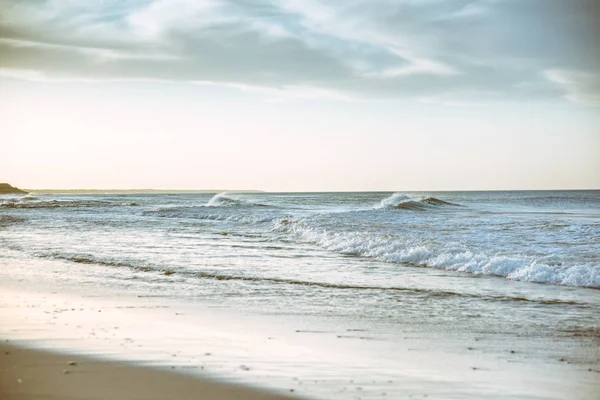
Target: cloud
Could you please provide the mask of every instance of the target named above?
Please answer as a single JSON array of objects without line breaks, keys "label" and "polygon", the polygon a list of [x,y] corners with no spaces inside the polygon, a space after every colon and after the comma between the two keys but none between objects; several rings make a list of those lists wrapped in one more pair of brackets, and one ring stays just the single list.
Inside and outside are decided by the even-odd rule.
[{"label": "cloud", "polygon": [[547,79],[561,87],[566,93],[566,98],[571,102],[585,105],[600,106],[600,74],[596,73],[582,71],[568,70],[551,69],[544,72]]},{"label": "cloud", "polygon": [[423,74],[428,75],[450,76],[459,74],[456,70],[449,66],[441,64],[428,60],[413,60],[410,65],[394,68],[387,69],[373,73],[367,74],[367,76],[385,78],[392,78],[406,76]]},{"label": "cloud", "polygon": [[136,80],[202,82],[261,93],[277,97],[284,93],[292,98],[371,99],[449,99],[459,96],[461,103],[475,102],[479,99],[538,100],[557,98],[566,90],[568,101],[593,104],[599,88],[588,83],[597,80],[597,73],[587,72],[586,77],[566,71],[600,71],[599,24],[600,8],[594,0],[479,0],[350,0],[339,2],[308,0],[106,0],[44,0],[32,1],[0,0],[0,75],[24,79],[96,81],[109,80]]},{"label": "cloud", "polygon": [[205,81],[191,82],[198,85],[213,86],[217,86],[231,88],[244,92],[263,95],[269,101],[277,102],[304,99],[329,99],[347,102],[354,102],[361,100],[346,93],[326,89],[318,87],[290,85],[286,85],[276,88],[233,83],[229,83]]}]

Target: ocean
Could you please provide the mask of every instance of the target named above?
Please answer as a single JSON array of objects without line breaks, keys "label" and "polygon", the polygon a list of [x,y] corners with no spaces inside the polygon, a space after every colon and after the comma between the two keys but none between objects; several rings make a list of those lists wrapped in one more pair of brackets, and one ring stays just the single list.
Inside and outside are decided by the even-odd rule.
[{"label": "ocean", "polygon": [[[187,367],[194,366],[208,345],[221,350],[222,358],[211,361],[214,372],[227,377],[230,364],[232,379],[281,389],[304,382],[295,392],[316,398],[359,398],[403,398],[404,394],[421,395],[420,379],[428,382],[429,395],[441,398],[562,398],[595,398],[600,389],[600,191],[492,191],[488,192],[358,193],[272,193],[49,195],[4,196],[0,198],[0,279],[14,290],[45,291],[72,302],[71,294],[88,305],[101,299],[131,299],[139,307],[150,304],[156,311],[135,317],[140,323],[136,336],[149,321],[168,321],[165,309],[182,308],[193,319],[193,314],[256,338],[272,328],[283,338],[278,351],[236,346],[224,340],[228,332],[205,333],[197,320],[182,325],[176,333],[162,330],[132,351],[113,352],[116,357],[144,359],[159,365],[173,365],[173,349],[182,350],[178,343],[186,343]],[[0,333],[57,348],[79,347],[56,338],[69,336],[63,327],[60,334],[50,328],[12,331],[6,324]],[[86,342],[82,351],[113,346],[125,338],[106,333],[104,343]],[[74,318],[65,324],[82,324]]]}]

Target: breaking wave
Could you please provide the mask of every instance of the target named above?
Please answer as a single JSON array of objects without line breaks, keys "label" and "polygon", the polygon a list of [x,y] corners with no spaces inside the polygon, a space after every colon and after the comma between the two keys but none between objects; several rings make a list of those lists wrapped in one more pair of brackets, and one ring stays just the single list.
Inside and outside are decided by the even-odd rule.
[{"label": "breaking wave", "polygon": [[382,200],[376,208],[396,209],[411,210],[426,210],[433,207],[450,206],[459,206],[458,204],[452,203],[432,197],[415,198],[399,193],[394,193],[389,197]]},{"label": "breaking wave", "polygon": [[24,196],[19,198],[20,201],[31,201],[38,200],[40,199],[32,194],[28,194]]},{"label": "breaking wave", "polygon": [[300,286],[317,287],[328,289],[353,290],[386,291],[404,292],[433,297],[454,297],[477,298],[490,301],[511,302],[530,302],[546,304],[580,305],[579,303],[571,301],[532,299],[522,297],[494,295],[481,295],[443,290],[438,290],[409,287],[365,285],[358,285],[339,283],[280,278],[275,277],[253,276],[206,271],[177,270],[148,266],[139,265],[132,263],[99,260],[89,256],[75,256],[52,254],[45,257],[81,264],[93,264],[108,267],[126,268],[137,271],[159,273],[166,276],[177,275],[221,281],[269,282],[271,283]]},{"label": "breaking wave", "polygon": [[298,220],[283,219],[275,223],[274,231],[293,235],[301,241],[314,244],[339,254],[357,256],[374,259],[385,262],[405,264],[413,266],[435,268],[481,275],[493,275],[513,280],[581,287],[600,288],[600,266],[591,262],[582,262],[576,265],[570,265],[559,255],[538,256],[526,255],[488,254],[482,251],[473,250],[460,243],[426,242],[413,238],[405,239],[392,235],[379,235],[371,233],[352,231],[348,232],[332,230],[312,224],[310,219]]},{"label": "breaking wave", "polygon": [[256,206],[260,206],[265,207],[269,205],[259,203],[255,203],[247,201],[238,197],[235,197],[227,194],[227,192],[223,192],[215,195],[207,202],[206,206],[211,207],[235,207]]}]

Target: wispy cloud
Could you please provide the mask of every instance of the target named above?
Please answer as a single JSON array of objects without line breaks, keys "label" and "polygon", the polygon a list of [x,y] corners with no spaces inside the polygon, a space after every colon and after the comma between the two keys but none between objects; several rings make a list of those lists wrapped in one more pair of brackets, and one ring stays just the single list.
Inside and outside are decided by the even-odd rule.
[{"label": "wispy cloud", "polygon": [[286,101],[291,101],[303,99],[329,99],[350,102],[355,102],[360,100],[360,99],[343,92],[318,87],[291,85],[284,85],[279,87],[259,86],[236,83],[229,83],[206,81],[196,81],[191,82],[198,85],[213,86],[217,86],[231,88],[244,92],[263,95],[267,101],[277,102]]},{"label": "wispy cloud", "polygon": [[597,72],[570,70],[550,69],[545,72],[547,79],[560,86],[566,93],[566,98],[572,102],[587,105],[600,106],[600,74]]},{"label": "wispy cloud", "polygon": [[600,56],[598,19],[600,8],[594,0],[479,0],[353,0],[332,2],[312,0],[103,0],[54,0],[32,1],[0,0],[0,75],[41,80],[142,80],[204,82],[263,93],[267,96],[320,97],[344,100],[361,98],[388,99],[404,98],[425,99],[452,98],[453,94],[470,93],[466,103],[490,97],[528,100],[560,97],[563,90],[568,100],[576,103],[597,104]]}]

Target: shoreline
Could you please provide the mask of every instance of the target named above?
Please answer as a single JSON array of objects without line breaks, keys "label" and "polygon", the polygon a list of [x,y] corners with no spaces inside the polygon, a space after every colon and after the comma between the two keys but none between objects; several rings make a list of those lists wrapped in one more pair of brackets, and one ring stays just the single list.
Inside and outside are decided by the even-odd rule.
[{"label": "shoreline", "polygon": [[211,379],[160,368],[155,368],[130,362],[108,361],[66,352],[58,353],[21,346],[12,342],[1,342],[0,347],[0,397],[4,400],[18,400],[31,398],[84,400],[101,399],[127,400],[137,398],[149,400],[172,399],[186,400],[190,399],[241,400],[283,400],[301,397],[293,397],[262,389],[230,383],[221,382]]},{"label": "shoreline", "polygon": [[[177,382],[195,393],[203,393],[214,385],[225,390],[223,396],[235,396],[225,388],[234,387],[244,392],[240,397],[205,397],[209,399],[299,398],[344,399],[354,395],[372,399],[417,397],[478,399],[503,397],[555,400],[566,398],[585,400],[595,399],[599,389],[596,379],[600,371],[593,338],[531,340],[503,335],[435,335],[416,329],[394,336],[384,327],[374,328],[355,321],[350,324],[306,318],[301,321],[281,315],[256,315],[243,310],[208,304],[186,304],[176,299],[161,297],[135,297],[92,291],[76,294],[74,289],[55,287],[51,291],[26,289],[23,282],[15,282],[19,288],[1,284],[0,319],[5,323],[0,330],[0,400],[18,400],[27,398],[70,399],[148,399],[189,398],[178,394],[170,394],[169,388]],[[24,392],[14,373],[32,368],[33,380],[38,385],[73,383],[85,369],[77,368],[72,374],[68,361],[76,361],[79,367],[89,362],[93,369],[82,375],[101,381],[92,397],[84,391],[72,394],[62,391],[76,389],[44,387],[45,392]],[[163,385],[149,394],[162,393],[162,397],[144,397],[131,391],[146,381]],[[125,391],[100,397],[102,385],[118,381]]]}]

